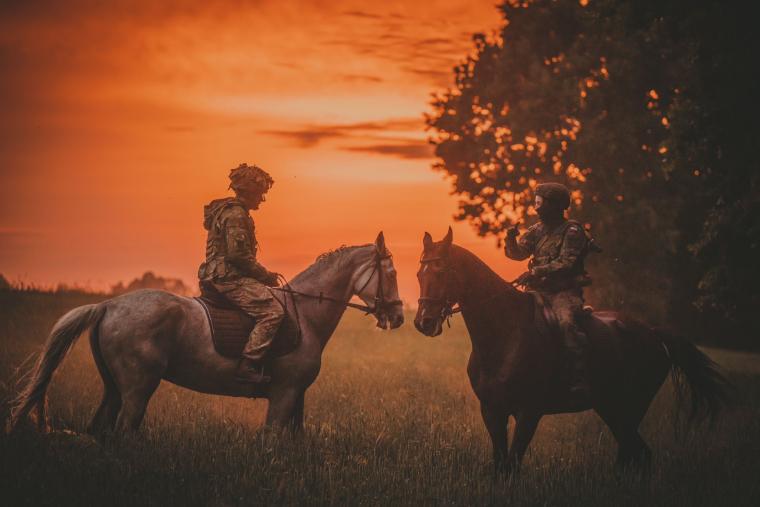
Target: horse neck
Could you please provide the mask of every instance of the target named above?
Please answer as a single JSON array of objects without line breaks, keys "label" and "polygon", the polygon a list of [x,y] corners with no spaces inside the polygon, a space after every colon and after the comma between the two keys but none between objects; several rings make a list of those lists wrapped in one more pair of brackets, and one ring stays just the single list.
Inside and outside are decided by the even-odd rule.
[{"label": "horse neck", "polygon": [[[306,294],[317,295],[322,294],[327,297],[339,300],[347,303],[351,299],[355,280],[364,265],[371,260],[374,252],[374,246],[369,245],[344,252],[339,255],[335,254],[330,258],[317,262],[305,271],[294,278],[290,285],[293,290]],[[346,309],[345,304],[324,300],[320,301],[315,299],[296,296],[297,310],[300,323],[302,329],[309,329],[312,335],[316,337],[324,348],[335,330]]]},{"label": "horse neck", "polygon": [[454,269],[457,289],[455,297],[460,306],[474,349],[485,357],[501,357],[497,350],[510,345],[510,340],[524,318],[527,307],[527,296],[516,289],[492,270],[476,256],[463,248],[453,245],[451,251],[452,265]]}]

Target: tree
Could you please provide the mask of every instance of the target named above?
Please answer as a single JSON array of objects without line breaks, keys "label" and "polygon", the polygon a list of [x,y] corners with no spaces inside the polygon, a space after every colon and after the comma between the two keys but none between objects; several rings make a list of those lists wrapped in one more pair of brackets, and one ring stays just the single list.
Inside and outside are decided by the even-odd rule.
[{"label": "tree", "polygon": [[111,287],[111,294],[118,295],[142,289],[154,289],[165,290],[180,295],[190,295],[191,291],[184,283],[181,279],[173,278],[167,278],[155,275],[152,271],[147,271],[139,278],[135,278],[126,286],[121,282]]},{"label": "tree", "polygon": [[[589,224],[607,252],[592,261],[598,282],[591,297],[659,323],[672,321],[672,312],[682,318],[695,308],[679,301],[699,301],[698,289],[715,296],[705,249],[717,233],[701,227],[707,215],[724,234],[730,227],[725,214],[709,210],[715,201],[714,184],[736,179],[742,189],[751,171],[737,170],[737,163],[753,163],[743,148],[729,162],[723,152],[739,142],[730,134],[756,135],[756,126],[733,122],[725,113],[726,97],[715,88],[727,85],[724,73],[751,67],[730,49],[743,43],[731,37],[742,17],[737,5],[727,9],[723,2],[692,3],[684,1],[536,0],[504,2],[500,7],[505,23],[497,37],[474,35],[475,53],[454,69],[455,87],[433,99],[433,113],[427,117],[439,160],[435,167],[450,177],[454,192],[461,197],[457,219],[470,221],[480,235],[502,238],[507,224],[533,220],[532,189],[541,181],[551,180],[565,182],[573,192],[574,216]],[[723,24],[710,24],[719,10]],[[731,254],[725,254],[722,265],[730,264]],[[704,36],[716,32],[716,41]]]}]

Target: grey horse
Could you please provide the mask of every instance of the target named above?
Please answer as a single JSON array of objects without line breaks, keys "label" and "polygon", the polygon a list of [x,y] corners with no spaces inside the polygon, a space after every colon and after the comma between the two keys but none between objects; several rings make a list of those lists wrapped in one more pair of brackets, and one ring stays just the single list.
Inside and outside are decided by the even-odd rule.
[{"label": "grey horse", "polygon": [[[81,306],[65,314],[54,326],[27,385],[18,396],[7,426],[11,432],[32,410],[40,430],[47,429],[45,413],[46,391],[54,372],[79,335],[89,329],[92,353],[104,384],[103,399],[88,428],[88,432],[100,436],[110,431],[129,432],[139,429],[149,400],[162,379],[199,392],[241,397],[263,397],[269,400],[266,425],[297,430],[302,429],[305,391],[316,379],[320,370],[322,352],[338,324],[352,296],[357,295],[371,308],[380,328],[398,328],[403,322],[403,309],[399,299],[395,268],[381,231],[374,244],[341,248],[321,255],[314,264],[295,277],[288,287],[292,292],[279,291],[275,297],[288,300],[291,311],[295,304],[301,332],[300,344],[292,352],[272,360],[271,368],[272,382],[262,387],[239,383],[234,380],[236,361],[219,355],[215,350],[206,313],[197,300],[158,290],[140,290],[96,304]],[[308,297],[321,294],[325,297]]]}]

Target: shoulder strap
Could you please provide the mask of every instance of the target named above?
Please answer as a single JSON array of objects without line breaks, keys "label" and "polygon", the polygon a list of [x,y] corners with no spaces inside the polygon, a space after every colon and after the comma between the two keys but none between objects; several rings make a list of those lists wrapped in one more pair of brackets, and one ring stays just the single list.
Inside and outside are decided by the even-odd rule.
[{"label": "shoulder strap", "polygon": [[213,224],[215,228],[219,228],[219,220],[223,212],[234,207],[238,207],[245,209],[240,201],[234,199],[230,199],[222,204],[214,213],[213,218]]},{"label": "shoulder strap", "polygon": [[562,230],[563,236],[567,231],[571,226],[577,226],[589,242],[590,237],[585,228],[581,223],[575,220],[570,219],[565,222],[563,232]]},{"label": "shoulder strap", "polygon": [[563,237],[570,225],[574,225],[578,226],[584,235],[586,239],[586,245],[585,252],[601,253],[604,250],[596,244],[594,239],[588,232],[584,226],[579,222],[575,220],[567,220],[565,228],[563,232]]}]

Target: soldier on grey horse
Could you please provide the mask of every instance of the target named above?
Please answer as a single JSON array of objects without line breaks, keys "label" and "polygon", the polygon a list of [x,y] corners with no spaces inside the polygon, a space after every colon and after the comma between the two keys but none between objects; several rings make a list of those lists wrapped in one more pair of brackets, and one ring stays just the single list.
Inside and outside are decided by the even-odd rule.
[{"label": "soldier on grey horse", "polygon": [[[87,431],[100,437],[111,431],[128,432],[138,430],[149,401],[162,379],[202,393],[232,396],[268,398],[266,424],[274,427],[300,430],[303,425],[305,392],[319,374],[326,345],[347,308],[357,308],[368,315],[373,315],[381,328],[398,328],[404,320],[392,256],[381,231],[374,243],[340,248],[320,256],[316,262],[296,276],[280,291],[289,308],[298,307],[293,313],[298,326],[283,326],[278,334],[298,333],[299,339],[288,336],[277,337],[297,345],[283,354],[271,354],[266,363],[272,377],[269,383],[242,383],[234,380],[239,360],[219,353],[215,345],[209,315],[199,298],[183,297],[157,290],[143,290],[132,292],[95,304],[85,305],[71,310],[56,323],[25,386],[14,402],[7,429],[14,430],[32,412],[41,430],[46,430],[46,392],[54,372],[78,337],[89,329],[92,353],[104,384],[103,399]],[[349,300],[357,295],[365,304],[354,304]]]},{"label": "soldier on grey horse", "polygon": [[225,299],[255,319],[256,323],[245,347],[236,372],[236,379],[241,382],[266,383],[272,379],[264,373],[262,362],[285,315],[284,309],[278,300],[274,298],[268,287],[279,285],[279,275],[268,270],[256,260],[258,246],[255,234],[254,223],[249,214],[249,210],[256,210],[265,200],[265,195],[274,182],[271,176],[259,167],[242,164],[230,172],[231,187],[237,196],[214,200],[204,207],[204,226],[208,232],[206,246],[206,259],[199,268],[201,292],[218,292]]}]

